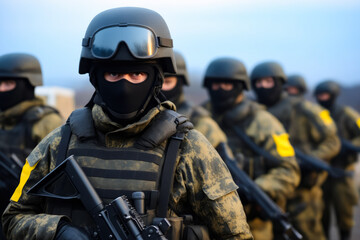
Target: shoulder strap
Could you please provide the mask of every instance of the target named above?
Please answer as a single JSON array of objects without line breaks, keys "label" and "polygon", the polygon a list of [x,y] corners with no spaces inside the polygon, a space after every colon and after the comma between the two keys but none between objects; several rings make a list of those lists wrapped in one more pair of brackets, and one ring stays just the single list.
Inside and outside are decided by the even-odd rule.
[{"label": "shoulder strap", "polygon": [[164,167],[163,167],[161,180],[160,185],[160,191],[159,202],[157,210],[157,217],[165,218],[167,214],[169,200],[170,196],[170,192],[173,185],[174,178],[176,165],[176,161],[181,142],[184,138],[184,132],[179,131],[172,136],[169,140],[168,146],[166,151]]},{"label": "shoulder strap", "polygon": [[57,166],[65,160],[67,156],[67,153],[70,140],[72,133],[69,122],[68,120],[64,126],[63,126],[61,138],[58,148],[59,149],[56,160],[56,166]]}]

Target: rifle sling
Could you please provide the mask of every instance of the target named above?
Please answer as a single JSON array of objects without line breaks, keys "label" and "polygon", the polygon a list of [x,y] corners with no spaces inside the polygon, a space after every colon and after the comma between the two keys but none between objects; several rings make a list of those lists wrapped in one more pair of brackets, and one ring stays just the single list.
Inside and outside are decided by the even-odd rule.
[{"label": "rifle sling", "polygon": [[157,210],[157,217],[161,217],[165,218],[167,215],[168,205],[170,196],[170,192],[172,188],[173,184],[174,177],[177,157],[179,148],[181,143],[184,138],[184,132],[178,132],[172,136],[169,140],[168,146],[165,157],[163,170],[162,171],[162,176],[160,184],[160,191],[159,202]]},{"label": "rifle sling", "polygon": [[67,157],[67,153],[70,140],[72,133],[70,125],[68,121],[67,122],[63,127],[62,136],[58,147],[59,151],[57,155],[56,163],[56,167],[57,166],[63,162]]},{"label": "rifle sling", "polygon": [[245,132],[240,128],[234,125],[232,127],[234,130],[236,134],[248,147],[257,154],[263,157],[272,163],[271,164],[271,165],[276,166],[280,165],[280,161],[275,157],[268,152],[264,150],[255,143],[253,142],[251,138],[247,136]]}]

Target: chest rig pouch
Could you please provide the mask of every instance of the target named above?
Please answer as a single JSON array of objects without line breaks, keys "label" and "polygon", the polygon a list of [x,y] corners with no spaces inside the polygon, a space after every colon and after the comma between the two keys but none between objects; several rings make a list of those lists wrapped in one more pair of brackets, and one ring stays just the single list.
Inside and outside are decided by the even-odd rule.
[{"label": "chest rig pouch", "polygon": [[[145,208],[139,211],[143,216],[145,224],[156,223],[156,219],[167,217],[168,204],[173,181],[177,157],[179,148],[185,134],[192,128],[192,124],[183,116],[171,110],[165,110],[158,114],[141,135],[136,138],[134,146],[126,148],[111,148],[103,146],[96,141],[96,132],[92,121],[91,110],[87,108],[83,108],[73,112],[63,129],[57,160],[57,165],[61,163],[67,156],[73,155],[86,174],[99,196],[105,202],[109,202],[119,196],[124,195],[133,200],[134,206],[141,205]],[[57,214],[61,213],[69,216],[75,224],[79,223],[84,226],[92,223],[84,223],[85,215],[77,212],[77,205],[54,202],[49,208],[49,212]],[[168,140],[165,150],[162,154],[155,150],[166,141]],[[74,139],[76,136],[76,142],[72,140],[70,146],[70,139]],[[126,168],[132,164],[135,168]],[[152,168],[146,166],[157,166]]]},{"label": "chest rig pouch", "polygon": [[38,106],[30,108],[19,120],[18,123],[12,129],[8,130],[0,129],[0,150],[9,157],[14,153],[20,160],[25,161],[25,158],[29,155],[32,149],[39,143],[32,138],[32,129],[34,124],[46,115],[58,112],[54,108],[47,106]]}]

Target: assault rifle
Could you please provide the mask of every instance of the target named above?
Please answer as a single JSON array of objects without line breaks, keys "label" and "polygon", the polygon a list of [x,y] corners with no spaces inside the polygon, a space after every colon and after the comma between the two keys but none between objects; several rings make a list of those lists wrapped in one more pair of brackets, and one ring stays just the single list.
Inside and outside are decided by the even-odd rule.
[{"label": "assault rifle", "polygon": [[353,145],[351,142],[345,139],[341,138],[341,143],[342,147],[346,149],[347,150],[353,151],[359,153],[360,151],[360,147],[358,146]]},{"label": "assault rifle", "polygon": [[[327,171],[331,177],[335,178],[352,177],[354,172],[346,171],[340,168],[334,167],[323,161],[314,157],[305,154],[300,150],[294,147],[296,157],[299,162],[299,165],[304,168],[317,171]],[[244,133],[242,129],[235,125],[232,126],[232,127],[239,138],[242,139],[249,148],[259,155],[264,157],[268,161],[266,161],[269,166],[277,166],[280,164],[280,160],[254,143],[246,133]]]},{"label": "assault rifle", "polygon": [[[137,212],[131,205],[125,196],[121,196],[112,201],[110,204],[105,206],[98,195],[81,168],[76,161],[73,156],[70,156],[52,171],[32,187],[27,194],[62,199],[80,199],[86,210],[92,217],[97,227],[97,232],[99,238],[103,240],[109,239],[114,240],[144,240],[148,239],[157,240],[166,240],[166,239],[163,233],[170,227],[170,224],[165,217],[160,222],[158,226],[152,225],[146,226]],[[48,191],[49,187],[65,174],[77,192],[70,196],[59,195]]]},{"label": "assault rifle", "polygon": [[246,197],[249,202],[253,202],[257,204],[262,209],[265,216],[276,224],[281,228],[283,237],[286,240],[298,240],[303,238],[301,234],[292,226],[288,219],[288,217],[278,205],[256,184],[252,181],[244,171],[237,167],[235,160],[231,158],[228,154],[224,143],[221,143],[217,148],[219,155],[221,156],[228,167],[233,178],[235,183],[239,186],[240,195]]},{"label": "assault rifle", "polygon": [[295,147],[295,151],[296,157],[299,161],[300,159],[299,165],[302,167],[317,171],[327,171],[331,177],[336,178],[352,177],[354,173],[350,171],[346,171],[340,168],[334,167],[323,161],[314,157],[305,154],[300,150],[296,148]]}]

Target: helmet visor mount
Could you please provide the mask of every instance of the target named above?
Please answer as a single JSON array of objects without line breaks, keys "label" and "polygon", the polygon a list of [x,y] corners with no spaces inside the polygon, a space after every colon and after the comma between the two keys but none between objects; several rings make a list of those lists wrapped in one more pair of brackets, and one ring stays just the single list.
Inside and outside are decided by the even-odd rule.
[{"label": "helmet visor mount", "polygon": [[98,30],[91,38],[87,38],[83,40],[83,46],[91,48],[91,54],[95,57],[99,59],[108,59],[114,56],[117,52],[118,47],[121,42],[124,42],[127,46],[132,55],[136,58],[145,59],[149,59],[156,55],[157,51],[160,46],[172,48],[172,39],[168,39],[157,37],[153,31],[148,28],[140,26],[130,25],[122,26],[116,25],[118,26],[111,26]]}]

